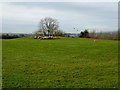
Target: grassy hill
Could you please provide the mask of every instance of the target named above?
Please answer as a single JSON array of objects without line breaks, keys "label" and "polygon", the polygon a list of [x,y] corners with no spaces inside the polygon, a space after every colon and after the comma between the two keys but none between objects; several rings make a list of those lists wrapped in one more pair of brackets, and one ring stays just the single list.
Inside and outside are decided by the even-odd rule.
[{"label": "grassy hill", "polygon": [[7,39],[2,41],[3,48],[2,50],[3,78],[3,88],[117,88],[118,80],[118,42],[113,40],[98,40],[95,42],[93,42],[93,39],[77,38],[65,38],[46,40],[40,40],[29,38],[19,38],[15,39]]}]

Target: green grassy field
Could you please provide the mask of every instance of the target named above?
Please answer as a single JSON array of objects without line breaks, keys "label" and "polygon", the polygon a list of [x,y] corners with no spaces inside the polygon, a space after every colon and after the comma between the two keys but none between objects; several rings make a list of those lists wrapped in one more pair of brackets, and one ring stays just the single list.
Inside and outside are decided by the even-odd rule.
[{"label": "green grassy field", "polygon": [[73,38],[65,38],[46,40],[38,40],[30,38],[19,38],[17,39],[7,39],[2,41],[2,59],[3,69],[2,74],[3,72],[3,79],[2,77],[3,83],[2,82],[3,88],[117,88],[118,80],[118,41],[110,40],[98,40],[94,44],[93,39]]}]

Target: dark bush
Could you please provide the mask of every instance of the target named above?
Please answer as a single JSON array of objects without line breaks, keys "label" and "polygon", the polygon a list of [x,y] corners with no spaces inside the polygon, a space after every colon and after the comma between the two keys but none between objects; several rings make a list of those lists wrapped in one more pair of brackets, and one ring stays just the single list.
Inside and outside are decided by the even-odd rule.
[{"label": "dark bush", "polygon": [[5,34],[7,35],[2,35],[2,39],[8,39],[19,38],[19,36],[15,35],[11,36],[13,35],[11,35]]},{"label": "dark bush", "polygon": [[85,29],[83,33],[81,30],[80,37],[83,38],[90,38],[89,33],[87,29]]}]

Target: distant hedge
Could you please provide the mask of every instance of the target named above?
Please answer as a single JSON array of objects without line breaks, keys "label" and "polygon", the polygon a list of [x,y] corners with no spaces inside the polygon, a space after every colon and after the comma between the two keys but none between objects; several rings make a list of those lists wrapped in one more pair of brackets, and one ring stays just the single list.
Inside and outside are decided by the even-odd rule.
[{"label": "distant hedge", "polygon": [[19,38],[19,36],[15,35],[11,36],[13,35],[7,35],[9,34],[0,36],[0,38],[4,39],[8,39]]}]

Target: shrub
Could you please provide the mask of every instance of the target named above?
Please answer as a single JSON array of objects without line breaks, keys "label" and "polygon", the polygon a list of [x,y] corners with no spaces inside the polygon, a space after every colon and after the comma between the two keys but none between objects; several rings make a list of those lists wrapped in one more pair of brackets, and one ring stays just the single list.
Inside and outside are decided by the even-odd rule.
[{"label": "shrub", "polygon": [[2,39],[8,39],[19,38],[19,36],[15,35],[11,35],[5,34],[7,35],[2,35]]}]

